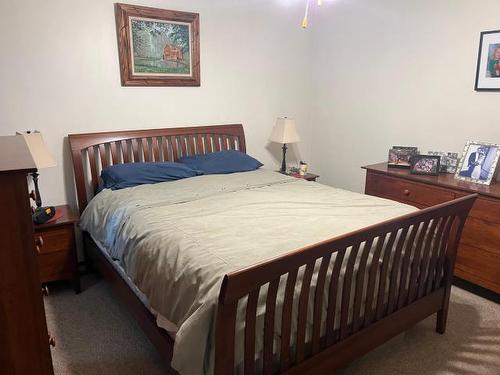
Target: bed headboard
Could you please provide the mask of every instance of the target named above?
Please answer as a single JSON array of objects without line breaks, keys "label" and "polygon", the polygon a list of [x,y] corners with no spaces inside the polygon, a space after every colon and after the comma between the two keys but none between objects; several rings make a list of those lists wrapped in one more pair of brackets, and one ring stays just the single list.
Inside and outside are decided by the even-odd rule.
[{"label": "bed headboard", "polygon": [[72,157],[78,201],[80,212],[84,210],[88,202],[94,195],[98,185],[101,170],[110,165],[145,161],[152,162],[175,161],[182,156],[202,154],[224,150],[238,150],[246,153],[244,130],[242,124],[233,124],[225,125],[187,127],[106,132],[79,134],[72,134],[68,135]]}]

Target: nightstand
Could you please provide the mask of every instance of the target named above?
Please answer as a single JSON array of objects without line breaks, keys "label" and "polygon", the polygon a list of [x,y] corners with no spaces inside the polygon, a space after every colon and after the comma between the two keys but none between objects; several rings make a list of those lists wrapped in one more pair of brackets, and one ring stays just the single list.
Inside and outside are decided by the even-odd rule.
[{"label": "nightstand", "polygon": [[40,280],[43,283],[59,280],[72,280],[75,293],[80,293],[81,289],[80,284],[75,239],[75,224],[79,219],[78,213],[66,205],[56,207],[56,219],[40,225],[34,225],[36,249],[38,253],[38,257]]},{"label": "nightstand", "polygon": [[286,175],[298,178],[300,178],[304,179],[308,181],[316,181],[320,176],[315,174],[309,173],[307,173],[304,175],[303,176],[297,173],[285,173]]}]

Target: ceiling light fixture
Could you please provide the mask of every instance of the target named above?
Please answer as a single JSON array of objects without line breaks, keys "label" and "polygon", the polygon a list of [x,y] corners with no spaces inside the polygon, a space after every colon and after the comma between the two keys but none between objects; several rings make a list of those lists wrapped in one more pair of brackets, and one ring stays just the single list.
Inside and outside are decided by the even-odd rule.
[{"label": "ceiling light fixture", "polygon": [[[309,13],[310,0],[307,0],[306,5],[306,7],[304,17],[302,23],[302,28],[307,28],[309,23],[308,17]],[[321,0],[317,0],[317,5],[320,6],[322,5],[323,1]]]}]

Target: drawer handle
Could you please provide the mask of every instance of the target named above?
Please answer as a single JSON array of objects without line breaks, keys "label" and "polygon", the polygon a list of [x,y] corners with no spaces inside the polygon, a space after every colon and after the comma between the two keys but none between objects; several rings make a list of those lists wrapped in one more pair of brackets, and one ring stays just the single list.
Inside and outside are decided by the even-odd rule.
[{"label": "drawer handle", "polygon": [[49,294],[49,290],[47,286],[43,286],[45,287],[42,287],[41,292],[42,290],[42,295],[47,297],[48,295],[49,297],[50,292]]},{"label": "drawer handle", "polygon": [[44,243],[42,236],[38,236],[35,241],[36,249],[37,253],[40,254],[40,250]]},{"label": "drawer handle", "polygon": [[410,191],[407,189],[405,189],[403,193],[404,193],[405,196],[409,196],[410,195]]},{"label": "drawer handle", "polygon": [[49,345],[53,347],[57,346],[56,345],[56,341],[54,337],[52,336],[50,336],[49,339]]},{"label": "drawer handle", "polygon": [[35,242],[37,246],[38,246],[42,247],[44,243],[43,237],[42,236],[38,236],[38,237]]}]

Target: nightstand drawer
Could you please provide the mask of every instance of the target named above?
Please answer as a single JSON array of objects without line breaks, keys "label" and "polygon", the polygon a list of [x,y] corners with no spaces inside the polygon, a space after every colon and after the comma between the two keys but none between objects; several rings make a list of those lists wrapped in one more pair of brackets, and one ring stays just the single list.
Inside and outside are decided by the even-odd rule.
[{"label": "nightstand drawer", "polygon": [[74,278],[75,264],[74,254],[69,251],[60,251],[47,254],[42,254],[38,256],[40,279],[41,283],[57,280],[68,280]]},{"label": "nightstand drawer", "polygon": [[[34,237],[39,249],[40,254],[46,254],[63,251],[69,251],[73,246],[73,240],[74,232],[73,225],[68,225],[64,226],[36,230]],[[42,241],[38,241],[41,236]]]},{"label": "nightstand drawer", "polygon": [[366,193],[372,195],[380,196],[402,202],[416,205],[420,207],[427,207],[455,199],[454,192],[439,188],[435,188],[431,186],[412,182],[402,179],[377,174],[367,173]]},{"label": "nightstand drawer", "polygon": [[78,214],[67,205],[56,206],[56,218],[43,224],[35,225],[34,240],[38,250],[39,275],[41,283],[60,280],[72,280],[76,294],[80,292],[80,285],[78,267],[78,261],[76,252],[74,227],[78,220]]}]

